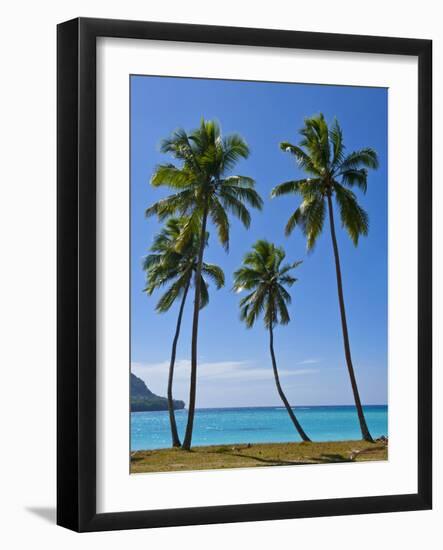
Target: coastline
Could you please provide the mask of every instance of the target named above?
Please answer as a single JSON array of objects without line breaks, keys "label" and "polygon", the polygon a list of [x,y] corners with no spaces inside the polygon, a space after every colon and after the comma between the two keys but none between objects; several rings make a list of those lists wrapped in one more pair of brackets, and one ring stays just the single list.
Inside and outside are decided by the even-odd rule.
[{"label": "coastline", "polygon": [[346,441],[269,443],[196,446],[189,451],[170,448],[166,449],[131,451],[131,473],[147,473],[214,469],[221,469],[272,466],[287,466],[349,462],[383,461],[388,459],[388,446],[386,442],[379,440],[372,444],[361,440],[350,440]]}]

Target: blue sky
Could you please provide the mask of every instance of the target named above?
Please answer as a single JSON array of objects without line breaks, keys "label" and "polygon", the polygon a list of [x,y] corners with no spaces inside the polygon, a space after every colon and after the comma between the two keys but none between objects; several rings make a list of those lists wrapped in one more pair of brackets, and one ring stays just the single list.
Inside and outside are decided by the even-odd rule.
[{"label": "blue sky", "polygon": [[[165,314],[156,314],[155,307],[159,294],[148,297],[143,293],[144,281],[141,262],[160,226],[155,218],[145,219],[144,212],[147,206],[171,192],[167,188],[153,189],[148,183],[156,165],[173,159],[159,152],[160,141],[178,127],[190,130],[198,126],[201,117],[219,120],[224,135],[237,131],[246,139],[251,151],[250,157],[240,162],[235,172],[253,177],[266,205],[262,212],[252,211],[252,223],[249,232],[232,219],[229,255],[218,243],[215,231],[210,225],[210,243],[204,254],[206,260],[220,265],[225,271],[226,285],[222,290],[210,289],[211,302],[201,313],[199,341],[199,369],[196,407],[222,407],[280,405],[270,363],[267,334],[261,323],[249,330],[239,321],[238,306],[239,296],[231,291],[233,273],[241,263],[244,254],[258,238],[265,238],[285,248],[288,260],[304,260],[297,270],[298,282],[292,287],[291,324],[275,330],[275,348],[283,386],[292,405],[352,404],[353,400],[344,357],[333,255],[328,224],[312,253],[307,254],[303,235],[296,229],[290,238],[284,236],[284,225],[299,201],[293,196],[270,200],[270,190],[278,183],[303,176],[292,157],[280,151],[278,144],[282,141],[296,142],[305,117],[322,111],[329,122],[336,116],[342,125],[347,151],[367,146],[375,147],[380,157],[380,168],[369,176],[368,192],[364,195],[357,191],[360,203],[370,214],[370,231],[356,249],[336,219],[352,353],[362,401],[367,404],[386,404],[387,397],[387,89],[297,84],[131,76],[131,368],[156,394],[165,395],[170,351],[177,315],[177,305]],[[188,403],[188,391],[192,300],[188,300],[177,356],[174,396]]]}]

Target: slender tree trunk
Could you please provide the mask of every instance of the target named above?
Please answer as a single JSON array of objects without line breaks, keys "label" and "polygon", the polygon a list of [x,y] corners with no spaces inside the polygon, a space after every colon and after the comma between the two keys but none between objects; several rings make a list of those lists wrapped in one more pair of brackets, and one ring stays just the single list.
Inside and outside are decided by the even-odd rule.
[{"label": "slender tree trunk", "polygon": [[351,383],[354,399],[357,410],[361,431],[363,439],[369,442],[374,442],[368,428],[361,403],[353,366],[351,355],[348,331],[345,308],[340,263],[339,254],[335,230],[333,210],[332,200],[330,195],[327,196],[331,236],[332,240],[335,260],[338,293],[342,328],[346,361]]},{"label": "slender tree trunk", "polygon": [[198,328],[200,307],[201,289],[201,276],[203,260],[203,256],[206,238],[206,230],[208,211],[207,206],[203,213],[198,256],[195,277],[195,292],[193,316],[191,355],[191,368],[190,385],[189,404],[188,417],[185,435],[182,448],[189,451],[191,446],[195,408],[196,392],[197,370],[197,356]]},{"label": "slender tree trunk", "polygon": [[307,436],[295,415],[284,393],[280,383],[277,367],[274,351],[273,340],[273,329],[271,324],[269,328],[270,342],[270,350],[271,356],[274,375],[277,388],[280,397],[283,402],[292,421],[295,427],[303,441],[310,441],[309,437]]},{"label": "slender tree trunk", "polygon": [[177,345],[180,333],[183,312],[191,280],[191,275],[185,287],[179,311],[176,327],[175,335],[173,340],[169,370],[167,394],[169,416],[171,429],[172,443],[173,447],[180,447],[181,445],[178,433],[174,410],[172,390]]}]

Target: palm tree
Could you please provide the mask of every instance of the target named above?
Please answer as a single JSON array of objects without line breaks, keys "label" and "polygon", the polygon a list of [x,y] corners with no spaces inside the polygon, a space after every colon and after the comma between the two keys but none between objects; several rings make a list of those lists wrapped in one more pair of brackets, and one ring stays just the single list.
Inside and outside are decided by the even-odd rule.
[{"label": "palm tree", "polygon": [[334,195],[342,224],[356,247],[360,236],[368,234],[369,224],[368,215],[358,203],[352,188],[357,187],[365,194],[367,187],[368,169],[375,169],[379,166],[377,154],[372,148],[366,148],[345,154],[342,131],[336,119],[329,128],[323,115],[319,114],[305,120],[305,125],[299,132],[302,138],[298,146],[284,141],[279,145],[281,149],[294,155],[299,167],[310,177],[286,182],[275,187],[272,192],[272,197],[290,194],[300,195],[302,202],[289,218],[286,227],[286,234],[290,235],[295,226],[299,226],[306,237],[308,250],[312,250],[318,237],[323,229],[327,208],[329,216],[330,230],[334,254],[340,311],[346,361],[363,439],[367,441],[373,441],[368,428],[361,403],[352,361],[344,301],[341,269],[335,229],[332,198]]},{"label": "palm tree", "polygon": [[179,251],[191,234],[199,234],[199,246],[195,276],[195,290],[192,331],[191,362],[191,371],[188,420],[182,448],[189,451],[191,445],[195,408],[197,371],[197,349],[200,300],[201,274],[206,241],[205,236],[209,217],[216,229],[220,241],[227,251],[229,244],[229,212],[238,217],[245,227],[249,227],[251,219],[246,204],[258,209],[262,209],[262,200],[254,188],[255,184],[253,178],[237,175],[229,175],[238,161],[248,157],[249,149],[242,137],[234,134],[223,138],[217,122],[202,119],[199,127],[188,134],[182,129],[175,131],[171,137],[163,141],[161,147],[162,152],[171,154],[181,165],[163,164],[157,167],[151,181],[152,186],[166,186],[174,189],[174,193],[151,206],[146,212],[148,216],[156,214],[161,220],[173,215],[187,216],[187,221],[176,244]]},{"label": "palm tree", "polygon": [[[167,221],[166,225],[156,237],[150,249],[152,253],[144,258],[143,267],[146,273],[146,286],[145,291],[149,296],[157,289],[170,282],[169,287],[161,297],[156,306],[156,310],[162,313],[168,311],[177,299],[181,297],[170,361],[168,380],[167,397],[173,447],[181,447],[174,412],[172,390],[177,345],[179,337],[183,313],[192,278],[196,271],[199,240],[196,235],[192,235],[179,252],[176,248],[176,243],[186,222],[186,218],[172,218]],[[202,263],[200,282],[200,308],[206,306],[209,300],[208,285],[204,277],[210,278],[219,290],[224,284],[224,274],[220,267],[213,264]],[[210,237],[207,232],[206,241]]]},{"label": "palm tree", "polygon": [[279,323],[285,325],[289,323],[290,319],[287,305],[291,303],[291,296],[285,288],[293,285],[298,280],[290,275],[291,271],[302,262],[297,262],[282,264],[285,257],[284,250],[265,240],[259,240],[252,246],[252,251],[245,255],[242,267],[234,273],[234,289],[239,292],[243,290],[251,291],[240,301],[241,317],[248,328],[252,327],[259,316],[263,314],[264,323],[269,332],[270,353],[277,390],[295,427],[303,441],[310,441],[296,417],[281,387],[274,350],[274,343],[273,328]]}]

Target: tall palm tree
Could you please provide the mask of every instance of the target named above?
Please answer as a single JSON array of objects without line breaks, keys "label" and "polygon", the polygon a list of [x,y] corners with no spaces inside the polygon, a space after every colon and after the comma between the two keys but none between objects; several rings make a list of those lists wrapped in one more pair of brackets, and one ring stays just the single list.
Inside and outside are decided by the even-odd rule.
[{"label": "tall palm tree", "polygon": [[262,209],[262,200],[254,188],[255,182],[251,177],[230,174],[237,162],[248,157],[249,149],[242,137],[236,134],[223,137],[217,122],[202,119],[199,127],[188,134],[184,129],[176,130],[171,137],[163,141],[161,148],[162,152],[171,154],[181,165],[163,164],[157,167],[151,181],[152,186],[166,186],[174,189],[174,193],[151,206],[146,212],[148,216],[156,214],[161,220],[176,214],[189,217],[176,244],[179,251],[192,233],[199,234],[199,246],[195,276],[195,290],[192,331],[191,362],[191,371],[188,420],[182,448],[189,451],[191,445],[195,408],[197,372],[197,349],[200,300],[201,274],[206,241],[205,236],[209,217],[217,230],[219,239],[227,251],[229,244],[229,212],[238,217],[245,227],[249,227],[251,219],[246,204],[258,209]]},{"label": "tall palm tree", "polygon": [[274,342],[273,329],[279,323],[285,325],[289,323],[290,319],[287,305],[291,303],[291,297],[285,286],[291,287],[297,280],[289,273],[302,262],[297,262],[282,264],[285,257],[284,250],[265,240],[259,240],[252,246],[252,251],[246,254],[243,261],[243,266],[234,273],[234,290],[239,291],[246,290],[250,293],[240,301],[241,319],[245,322],[247,327],[251,328],[260,315],[263,314],[264,323],[269,332],[269,344],[274,376],[277,390],[296,429],[303,441],[310,441],[296,417],[281,387],[274,350]]},{"label": "tall palm tree", "polygon": [[[181,446],[174,412],[172,392],[177,343],[179,338],[183,313],[189,289],[197,267],[197,258],[199,247],[199,239],[195,234],[177,251],[176,244],[186,223],[186,218],[172,218],[167,221],[166,225],[156,237],[150,249],[152,253],[146,256],[143,261],[143,268],[146,273],[146,286],[145,291],[149,296],[157,289],[165,285],[171,284],[156,305],[156,310],[162,313],[168,311],[177,299],[181,297],[175,332],[173,340],[169,369],[167,394],[169,415],[173,448]],[[208,285],[205,278],[210,278],[219,289],[224,285],[224,274],[220,267],[213,264],[202,263],[200,282],[200,308],[206,306],[209,300]],[[210,237],[207,232],[206,240]]]},{"label": "tall palm tree", "polygon": [[302,202],[289,218],[286,227],[286,235],[290,234],[296,226],[300,227],[307,239],[307,249],[311,250],[323,229],[327,208],[335,263],[339,303],[346,361],[363,439],[372,442],[372,438],[368,428],[361,403],[352,361],[346,316],[339,253],[336,236],[332,198],[335,198],[342,224],[356,247],[360,236],[368,234],[369,224],[368,215],[358,203],[352,188],[357,187],[365,194],[367,187],[368,169],[378,169],[378,155],[372,148],[366,148],[345,154],[342,131],[336,119],[329,128],[322,113],[305,120],[305,125],[299,132],[302,138],[298,146],[284,141],[279,145],[281,149],[292,154],[300,167],[309,177],[286,182],[276,186],[272,192],[272,197],[290,194],[301,196]]}]

